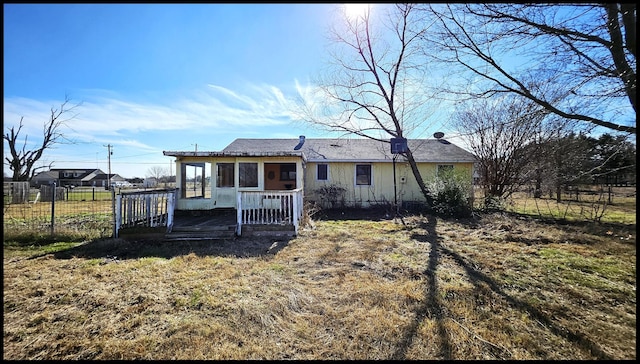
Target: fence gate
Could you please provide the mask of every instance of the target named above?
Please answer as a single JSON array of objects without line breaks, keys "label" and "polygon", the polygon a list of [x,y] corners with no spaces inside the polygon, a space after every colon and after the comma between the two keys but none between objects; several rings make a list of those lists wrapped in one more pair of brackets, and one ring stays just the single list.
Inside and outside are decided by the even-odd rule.
[{"label": "fence gate", "polygon": [[[45,202],[51,202],[52,200],[54,187],[50,186],[42,185],[40,188],[41,195],[39,200]],[[56,187],[55,192],[55,201],[61,201],[66,200],[66,193],[65,195],[66,189],[63,187]]]},{"label": "fence gate", "polygon": [[[29,196],[30,186],[28,181],[21,182],[3,182],[3,194],[5,198],[5,203],[8,202],[14,204],[27,203]],[[8,196],[10,196],[9,200],[7,202]]]}]

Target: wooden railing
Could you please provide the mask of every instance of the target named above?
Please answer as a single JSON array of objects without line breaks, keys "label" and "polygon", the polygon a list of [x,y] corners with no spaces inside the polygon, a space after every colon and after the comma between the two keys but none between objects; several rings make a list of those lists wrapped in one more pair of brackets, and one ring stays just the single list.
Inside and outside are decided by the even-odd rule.
[{"label": "wooden railing", "polygon": [[237,236],[241,235],[242,225],[257,224],[292,224],[297,234],[300,221],[303,211],[303,195],[302,188],[284,191],[241,191],[237,193]]},{"label": "wooden railing", "polygon": [[167,226],[167,232],[172,232],[174,212],[177,190],[172,190],[161,190],[130,192],[123,192],[116,196],[115,211],[115,222],[114,235],[118,238],[118,233],[122,228],[145,227],[158,227]]}]

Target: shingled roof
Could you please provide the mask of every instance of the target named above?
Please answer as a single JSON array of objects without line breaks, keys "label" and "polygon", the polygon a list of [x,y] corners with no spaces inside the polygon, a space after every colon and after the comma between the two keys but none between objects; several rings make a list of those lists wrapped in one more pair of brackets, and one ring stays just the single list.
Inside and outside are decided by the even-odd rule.
[{"label": "shingled roof", "polygon": [[[389,143],[363,138],[356,139],[336,138],[304,138],[304,142],[297,150],[301,151],[309,162],[377,162],[386,161],[391,162],[393,157]],[[417,162],[447,163],[464,162],[475,162],[476,158],[473,154],[443,139],[408,139],[408,145],[414,157]],[[256,139],[240,138],[235,140],[223,149],[223,153],[238,153],[242,152],[252,154],[291,152],[299,145],[301,139]],[[404,160],[403,156],[398,160]]]}]

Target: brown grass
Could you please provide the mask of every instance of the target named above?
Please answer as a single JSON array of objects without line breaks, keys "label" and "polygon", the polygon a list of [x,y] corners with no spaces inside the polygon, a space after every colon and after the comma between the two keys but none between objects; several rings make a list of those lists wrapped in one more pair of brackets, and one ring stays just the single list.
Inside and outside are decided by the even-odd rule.
[{"label": "brown grass", "polygon": [[336,215],[317,215],[312,228],[303,229],[296,238],[244,238],[222,241],[180,242],[97,240],[51,253],[4,246],[4,359],[372,359],[547,360],[636,359],[636,226],[580,223],[553,224],[507,214],[480,215],[468,220],[443,219],[430,216],[406,216],[396,220],[380,215],[360,215],[352,211],[338,211]]}]

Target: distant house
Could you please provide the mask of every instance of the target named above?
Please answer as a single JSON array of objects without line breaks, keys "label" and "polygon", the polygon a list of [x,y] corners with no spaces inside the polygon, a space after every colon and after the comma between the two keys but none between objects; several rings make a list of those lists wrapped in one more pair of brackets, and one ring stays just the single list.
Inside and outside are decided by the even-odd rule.
[{"label": "distant house", "polygon": [[[97,187],[106,187],[108,184],[109,176],[99,169],[51,169],[51,170],[39,173],[31,179],[31,185],[34,187],[38,187],[42,185],[50,185],[55,182],[57,186],[66,187],[92,186]],[[124,178],[116,174],[110,174],[111,182],[122,182],[126,181]]]},{"label": "distant house", "polygon": [[144,182],[143,178],[135,177],[133,178],[128,179],[128,183],[129,182],[134,185],[142,185]]},{"label": "distant house", "polygon": [[153,177],[148,177],[143,180],[143,187],[148,188],[152,188],[157,186],[158,185],[158,181],[157,178]]},{"label": "distant house", "polygon": [[[307,139],[302,135],[299,139],[237,139],[221,151],[163,151],[164,155],[175,157],[179,193],[176,202],[176,210],[212,210],[218,208],[236,208],[242,193],[268,192],[298,190],[303,194],[304,200],[355,207],[367,207],[397,202],[400,204],[425,200],[404,155],[391,153],[391,144],[370,139]],[[437,175],[439,171],[453,169],[467,175],[471,185],[476,159],[474,155],[443,139],[416,139],[407,141],[423,180]]]},{"label": "distant house", "polygon": [[95,176],[91,181],[92,186],[102,187],[106,187],[110,179],[111,184],[119,187],[124,185],[125,183],[129,184],[126,179],[117,174],[113,174],[109,175],[104,173],[100,173]]}]

